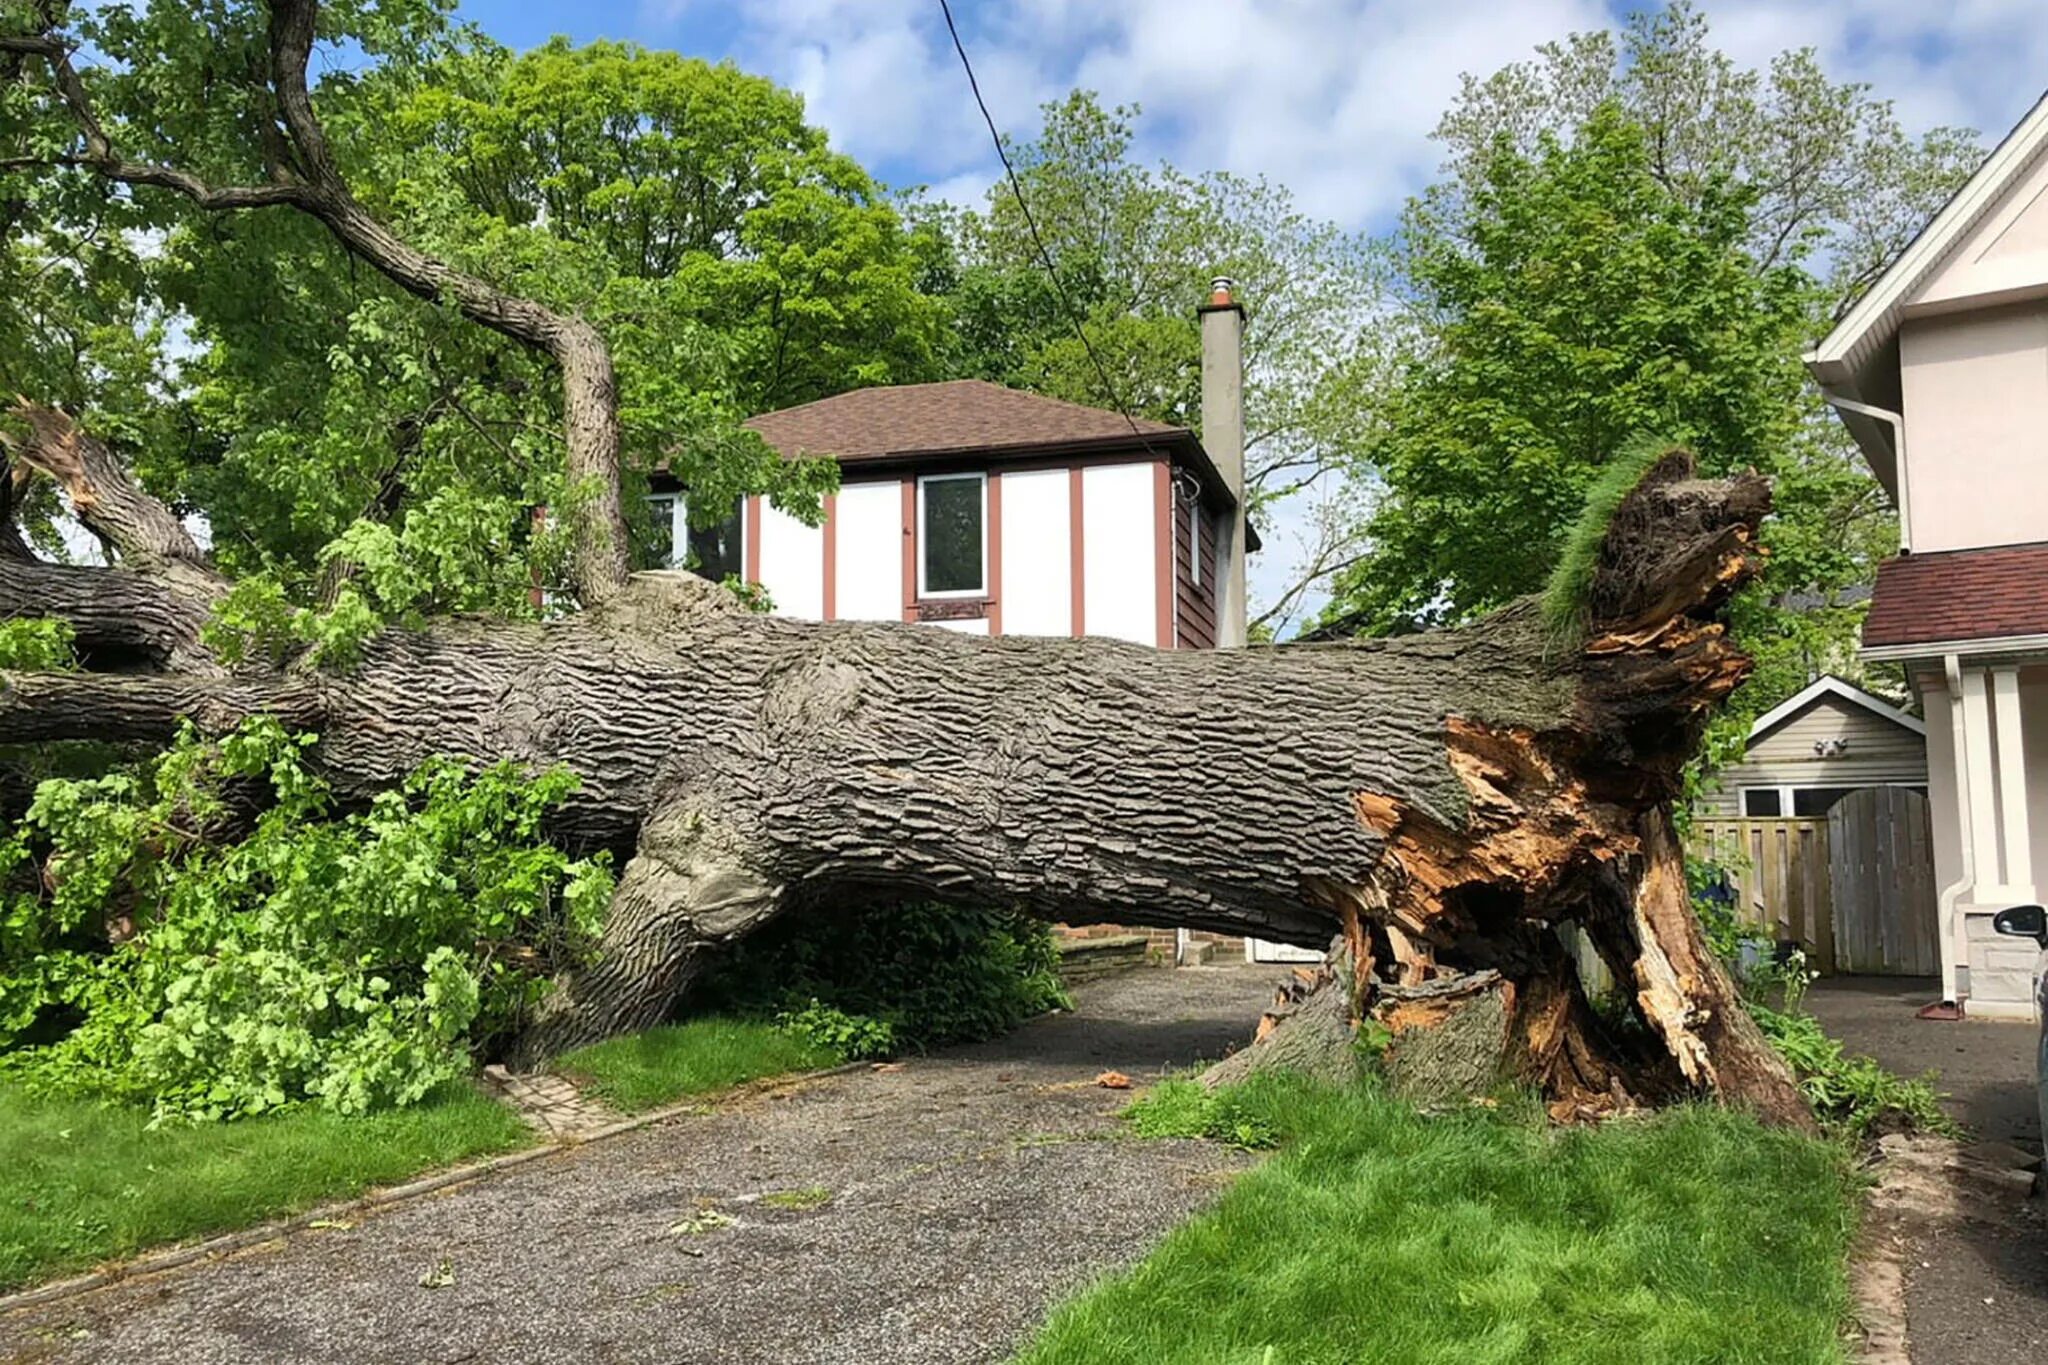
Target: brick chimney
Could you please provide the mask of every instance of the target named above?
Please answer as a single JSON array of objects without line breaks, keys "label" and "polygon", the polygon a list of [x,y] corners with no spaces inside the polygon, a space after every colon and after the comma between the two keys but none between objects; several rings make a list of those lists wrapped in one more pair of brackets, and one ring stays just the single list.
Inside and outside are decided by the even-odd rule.
[{"label": "brick chimney", "polygon": [[1213,279],[1208,300],[1198,308],[1202,347],[1201,441],[1236,502],[1234,510],[1220,521],[1218,540],[1218,581],[1217,646],[1242,647],[1247,641],[1246,548],[1243,389],[1243,347],[1244,309],[1235,297],[1235,283],[1225,276]]}]

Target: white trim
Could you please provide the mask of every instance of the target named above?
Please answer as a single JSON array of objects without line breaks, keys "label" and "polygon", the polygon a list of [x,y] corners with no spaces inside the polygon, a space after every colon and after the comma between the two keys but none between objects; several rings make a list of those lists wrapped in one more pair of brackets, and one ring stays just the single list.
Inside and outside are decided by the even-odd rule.
[{"label": "white trim", "polygon": [[1924,721],[1901,710],[1869,692],[1832,675],[1824,675],[1758,718],[1748,733],[1748,739],[1753,742],[1778,725],[1790,719],[1823,696],[1834,696],[1863,708],[1924,738],[1926,731]]},{"label": "white trim", "polygon": [[2014,892],[2012,901],[2029,902],[2035,900],[2032,867],[2022,720],[2017,666],[2010,665],[1989,669],[1991,687],[2003,851],[2003,884]]},{"label": "white trim", "polygon": [[1859,651],[1860,657],[1876,662],[1899,662],[1919,660],[1938,660],[1950,655],[1978,658],[1996,655],[2048,653],[2048,633],[2022,636],[1988,637],[1974,639],[1922,642],[1888,646],[1863,647]]},{"label": "white trim", "polygon": [[1852,383],[1862,362],[1897,331],[1906,299],[1950,257],[1968,233],[1998,202],[2010,184],[2027,171],[2048,146],[2048,96],[2037,103],[1950,200],[1818,345],[1803,357],[1815,380],[1828,387]]},{"label": "white trim", "polygon": [[[917,595],[920,600],[934,600],[986,598],[989,594],[989,575],[988,474],[972,471],[917,476]],[[925,491],[927,483],[938,481],[959,481],[968,479],[978,480],[980,492],[980,582],[976,588],[933,592],[926,587],[929,540],[926,534]]]}]

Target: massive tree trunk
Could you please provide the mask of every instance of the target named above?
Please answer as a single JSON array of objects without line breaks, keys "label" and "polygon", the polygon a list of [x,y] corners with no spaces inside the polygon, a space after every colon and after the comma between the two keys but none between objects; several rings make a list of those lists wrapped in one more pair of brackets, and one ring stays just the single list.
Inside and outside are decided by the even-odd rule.
[{"label": "massive tree trunk", "polygon": [[[87,673],[0,675],[0,745],[75,738],[167,740],[186,719],[215,732],[264,710],[322,733],[318,761],[345,794],[384,791],[433,753],[566,764],[585,779],[557,833],[628,854],[597,962],[564,982],[527,1040],[534,1055],[662,1018],[710,949],[781,913],[822,913],[866,899],[913,896],[1026,908],[1049,917],[1204,927],[1344,950],[1242,1066],[1268,1055],[1327,1056],[1365,1011],[1395,1037],[1400,1071],[1511,1073],[1542,1085],[1561,1118],[1689,1093],[1723,1097],[1779,1122],[1811,1122],[1786,1070],[1749,1023],[1691,916],[1670,808],[1706,717],[1747,671],[1716,616],[1752,571],[1751,536],[1769,501],[1762,479],[1696,482],[1685,456],[1668,456],[1616,512],[1593,575],[1580,636],[1556,639],[1527,602],[1464,629],[1398,640],[1172,654],[1100,640],[976,639],[904,624],[810,624],[749,617],[726,591],[682,573],[628,577],[612,357],[591,323],[495,287],[407,244],[361,207],[331,155],[306,82],[317,0],[271,0],[268,69],[251,93],[264,180],[239,187],[125,156],[109,137],[51,8],[34,32],[0,34],[0,60],[47,69],[46,101],[76,127],[75,144],[0,160],[0,171],[68,167],[218,211],[285,208],[308,215],[389,280],[551,358],[563,382],[573,586],[587,613],[543,626],[461,621],[380,635],[348,674],[229,672],[207,651],[199,629],[227,586],[168,509],[133,486],[117,459],[55,411],[23,402],[0,457],[60,481],[82,521],[119,553],[120,569],[84,572],[39,564],[0,516],[0,616],[57,615],[74,624]],[[1604,1031],[1586,1002],[1559,932],[1581,928],[1628,990],[1640,1030]]]},{"label": "massive tree trunk", "polygon": [[[1598,1111],[1679,1093],[1716,1094],[1789,1122],[1806,1112],[1784,1070],[1748,1024],[1690,914],[1669,808],[1705,717],[1747,671],[1714,614],[1753,569],[1749,537],[1768,500],[1761,479],[1700,483],[1675,454],[1621,507],[1596,576],[1584,640],[1557,641],[1526,602],[1467,628],[1392,640],[1170,653],[1099,639],[972,638],[908,624],[806,623],[747,615],[726,591],[682,572],[642,575],[598,609],[551,624],[450,622],[424,632],[387,631],[346,675],[15,674],[0,695],[0,744],[74,737],[161,739],[186,717],[217,730],[264,709],[321,732],[319,763],[344,793],[383,790],[432,753],[569,765],[584,783],[560,814],[562,838],[629,851],[597,963],[566,981],[527,1041],[539,1053],[655,1022],[671,1010],[706,951],[781,913],[827,913],[868,899],[913,896],[1024,908],[1051,918],[1184,925],[1320,946],[1343,934],[1353,949],[1341,988],[1363,1009],[1382,985],[1395,992],[1495,973],[1513,1065],[1567,1111]],[[1633,994],[1656,1055],[1607,1038],[1591,1015],[1557,933],[1582,925]],[[6,601],[5,613],[52,605]]]}]

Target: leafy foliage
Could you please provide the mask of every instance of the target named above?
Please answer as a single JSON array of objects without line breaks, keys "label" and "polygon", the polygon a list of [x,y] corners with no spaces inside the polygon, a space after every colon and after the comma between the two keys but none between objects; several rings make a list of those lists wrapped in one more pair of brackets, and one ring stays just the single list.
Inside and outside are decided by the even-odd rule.
[{"label": "leafy foliage", "polygon": [[[470,1049],[512,1028],[535,1002],[550,971],[586,953],[612,889],[604,859],[573,860],[541,838],[540,821],[576,784],[563,770],[532,777],[505,763],[471,773],[453,759],[434,759],[358,813],[344,814],[302,759],[313,740],[260,717],[214,745],[188,735],[144,768],[93,779],[43,782],[23,822],[0,847],[0,1068],[40,1087],[154,1103],[160,1113],[220,1119],[310,1102],[347,1113],[413,1103],[469,1066]],[[245,838],[217,841],[237,784],[259,784],[271,799]]]},{"label": "leafy foliage", "polygon": [[1056,975],[1057,957],[1048,925],[1023,915],[975,908],[915,903],[890,906],[813,911],[784,916],[742,941],[696,989],[695,998],[705,1010],[775,1016],[801,1036],[854,1057],[995,1037],[1044,1011],[1068,1003]]},{"label": "leafy foliage", "polygon": [[74,649],[75,632],[67,622],[49,618],[19,617],[0,621],[0,668],[30,671],[63,671],[77,666]]}]

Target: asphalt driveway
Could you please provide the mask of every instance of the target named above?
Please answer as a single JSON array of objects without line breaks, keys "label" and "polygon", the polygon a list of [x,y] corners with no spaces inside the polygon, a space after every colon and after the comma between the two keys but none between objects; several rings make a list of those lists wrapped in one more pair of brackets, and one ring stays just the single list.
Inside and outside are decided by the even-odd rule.
[{"label": "asphalt driveway", "polygon": [[[2043,1200],[2009,1191],[1986,1202],[1981,1193],[1957,1203],[1961,1215],[1902,1224],[1906,1327],[1911,1359],[1924,1365],[2000,1365],[2048,1361],[2048,1217]],[[1916,1020],[1913,1011],[1938,997],[1938,982],[1906,978],[1837,978],[1816,982],[1807,1000],[1815,1016],[1850,1048],[1908,1076],[1934,1071],[1948,1109],[1979,1141],[2017,1146],[2038,1157],[2042,1138],[2034,1090],[2036,1029],[2032,1023],[1975,1019],[1947,1023]]]},{"label": "asphalt driveway", "polygon": [[1126,1140],[1115,1114],[1128,1096],[1093,1084],[1099,1071],[1117,1069],[1140,1081],[1242,1045],[1271,996],[1277,968],[1145,969],[1079,988],[1076,1012],[1036,1021],[1005,1040],[910,1061],[899,1070],[860,1072],[767,1090],[705,1114],[660,1123],[367,1216],[359,1225],[296,1234],[231,1256],[132,1281],[0,1320],[0,1360],[119,1362],[832,1362],[966,1362],[1000,1360],[1017,1346],[1053,1302],[1093,1278],[1138,1258],[1170,1228],[1213,1197],[1247,1158],[1208,1143]]}]

